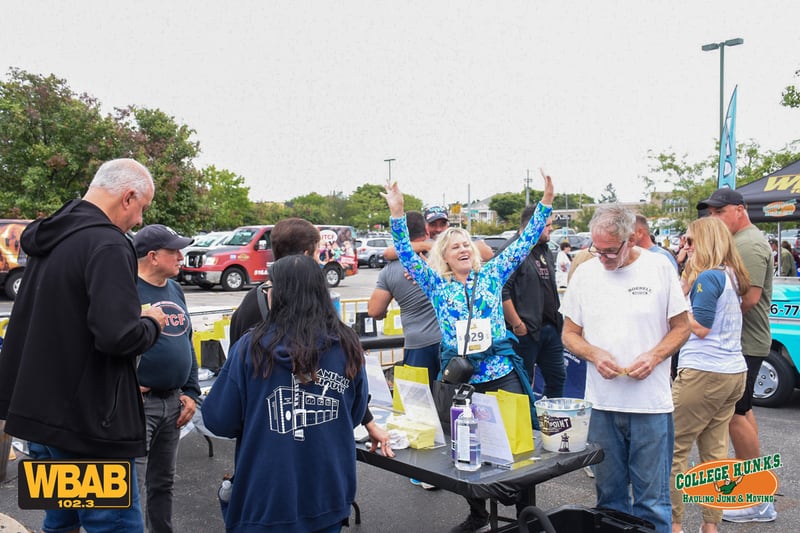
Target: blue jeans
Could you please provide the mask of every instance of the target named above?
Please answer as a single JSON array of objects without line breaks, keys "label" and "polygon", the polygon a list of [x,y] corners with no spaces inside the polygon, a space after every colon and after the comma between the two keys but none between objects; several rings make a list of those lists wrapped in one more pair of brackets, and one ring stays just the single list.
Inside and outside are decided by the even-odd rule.
[{"label": "blue jeans", "polygon": [[545,385],[543,394],[549,398],[556,398],[563,397],[566,377],[566,370],[564,362],[564,350],[560,333],[554,325],[544,323],[539,333],[539,340],[535,341],[530,334],[523,336],[516,342],[512,339],[513,348],[522,359],[532,384],[534,380],[534,365],[539,366]]},{"label": "blue jeans", "polygon": [[[127,509],[46,510],[43,526],[43,531],[50,533],[58,533],[78,530],[81,526],[88,533],[144,533],[144,527],[140,504],[135,462],[131,459],[131,480],[130,484],[131,498],[131,506]],[[49,446],[45,446],[46,452],[39,447],[38,459],[42,460],[51,459],[98,459],[94,457],[85,457]]]},{"label": "blue jeans", "polygon": [[172,516],[173,489],[180,435],[180,429],[176,426],[181,410],[180,397],[182,393],[179,388],[168,393],[160,394],[149,392],[143,395],[146,424],[146,432],[148,456],[135,459],[138,467],[143,473],[139,478],[139,491],[145,502],[144,509],[147,528],[152,533],[169,533],[173,531]]},{"label": "blue jeans", "polygon": [[410,366],[428,368],[429,383],[432,387],[433,382],[436,380],[440,370],[440,344],[436,343],[421,348],[411,349],[404,349],[404,364]]},{"label": "blue jeans", "polygon": [[602,446],[605,456],[604,460],[593,467],[596,478],[597,507],[622,511],[653,523],[658,533],[671,533],[670,473],[673,453],[674,431],[672,413],[654,414],[643,414],[605,411],[594,409],[591,416],[588,440]]}]

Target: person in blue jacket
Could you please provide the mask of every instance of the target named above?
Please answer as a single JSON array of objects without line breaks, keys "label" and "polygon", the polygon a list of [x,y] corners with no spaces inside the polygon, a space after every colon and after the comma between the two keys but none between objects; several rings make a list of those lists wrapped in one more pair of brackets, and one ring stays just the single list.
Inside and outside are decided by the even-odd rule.
[{"label": "person in blue jacket", "polygon": [[356,489],[356,456],[353,429],[363,417],[368,399],[368,388],[362,349],[357,333],[340,320],[328,292],[323,273],[314,259],[304,255],[291,255],[277,261],[272,265],[271,277],[274,284],[269,294],[270,314],[234,344],[226,362],[202,407],[203,420],[207,428],[217,435],[236,439],[236,471],[228,502],[222,502],[224,523],[228,532],[312,532],[319,533],[338,532],[349,516]]}]

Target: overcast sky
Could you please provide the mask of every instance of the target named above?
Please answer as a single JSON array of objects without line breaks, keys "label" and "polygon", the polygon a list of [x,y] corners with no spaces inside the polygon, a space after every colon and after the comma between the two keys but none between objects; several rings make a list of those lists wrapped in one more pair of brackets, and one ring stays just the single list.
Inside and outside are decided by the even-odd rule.
[{"label": "overcast sky", "polygon": [[610,181],[623,201],[641,199],[648,150],[685,152],[693,162],[712,154],[719,127],[719,52],[701,52],[700,45],[741,36],[745,45],[725,49],[725,101],[738,83],[737,139],[756,139],[764,148],[779,149],[800,136],[800,111],[779,106],[783,87],[800,82],[794,74],[800,67],[800,1],[535,1],[237,1],[4,1],[0,24],[0,65],[3,79],[11,66],[46,75],[52,73],[67,80],[72,90],[97,96],[106,111],[131,104],[160,109],[194,129],[202,150],[197,166],[215,165],[244,176],[253,200],[281,201],[314,191],[350,193],[364,182],[383,184],[388,174],[387,158],[395,158],[391,171],[403,190],[431,204],[485,198],[495,193],[522,190],[528,168],[535,188],[540,189],[539,166],[553,174],[558,192],[583,192],[598,198]]}]

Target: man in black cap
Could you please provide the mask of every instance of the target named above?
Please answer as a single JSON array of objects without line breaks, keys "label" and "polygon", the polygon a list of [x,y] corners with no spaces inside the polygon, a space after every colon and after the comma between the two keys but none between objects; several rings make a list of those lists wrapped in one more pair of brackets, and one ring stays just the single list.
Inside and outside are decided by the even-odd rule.
[{"label": "man in black cap", "polygon": [[143,398],[146,423],[147,457],[137,458],[139,484],[148,530],[155,532],[172,532],[172,498],[180,431],[193,417],[201,393],[198,378],[198,366],[191,338],[192,327],[184,294],[179,284],[171,278],[177,275],[183,260],[181,249],[193,244],[193,239],[181,236],[170,228],[160,224],[152,224],[141,229],[134,237],[134,245],[138,259],[138,289],[142,307],[159,307],[167,316],[165,328],[155,345],[143,354],[138,364],[137,373]]},{"label": "man in black cap", "polygon": [[[729,188],[722,188],[713,192],[709,198],[696,204],[698,211],[707,210],[710,215],[721,219],[733,235],[735,244],[742,258],[751,280],[751,287],[742,298],[743,321],[741,339],[742,348],[748,367],[746,388],[743,396],[735,406],[735,413],[729,425],[729,431],[737,459],[753,459],[761,456],[757,425],[752,409],[753,386],[763,360],[769,353],[771,345],[771,336],[768,316],[772,293],[773,266],[771,249],[761,232],[751,223],[743,197],[740,193]],[[723,511],[723,520],[734,522],[765,522],[775,520],[777,514],[771,501],[746,508]]]}]

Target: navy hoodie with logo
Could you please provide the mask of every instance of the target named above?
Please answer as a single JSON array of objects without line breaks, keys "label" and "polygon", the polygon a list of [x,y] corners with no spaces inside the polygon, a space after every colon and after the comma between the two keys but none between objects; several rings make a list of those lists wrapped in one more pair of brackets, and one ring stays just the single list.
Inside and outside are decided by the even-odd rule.
[{"label": "navy hoodie with logo", "polygon": [[0,354],[0,418],[6,420],[5,432],[20,438],[59,448],[80,456],[104,458],[128,458],[145,455],[145,418],[135,370],[135,357],[150,348],[158,339],[160,328],[154,319],[142,317],[137,288],[137,264],[131,240],[95,205],[83,200],[71,200],[50,217],[32,222],[23,233],[20,244],[29,257],[19,293],[16,298]]},{"label": "navy hoodie with logo", "polygon": [[340,344],[336,343],[321,355],[316,382],[301,384],[292,375],[292,359],[283,344],[276,350],[274,367],[269,377],[255,376],[249,348],[252,333],[247,333],[233,346],[226,362],[202,407],[203,423],[213,434],[236,439],[236,471],[229,503],[223,514],[227,531],[241,532],[278,533],[315,531],[339,523],[349,516],[356,489],[356,456],[353,429],[364,416],[368,397],[367,379],[364,366],[352,380],[345,377],[346,358]]}]

